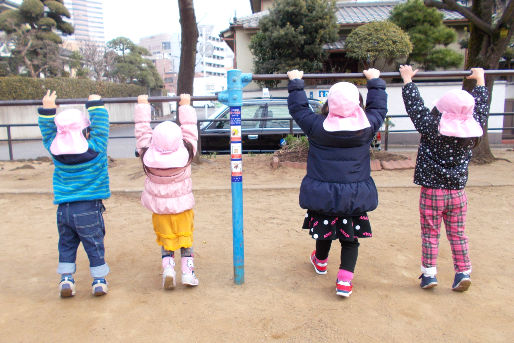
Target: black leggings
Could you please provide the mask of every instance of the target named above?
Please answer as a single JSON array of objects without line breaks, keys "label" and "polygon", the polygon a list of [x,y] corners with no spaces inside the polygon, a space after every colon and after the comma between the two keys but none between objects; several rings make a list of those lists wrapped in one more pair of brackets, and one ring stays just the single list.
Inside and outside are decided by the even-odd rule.
[{"label": "black leggings", "polygon": [[[341,247],[341,263],[339,268],[349,271],[353,273],[355,268],[358,255],[358,248],[360,244],[356,237],[353,241],[345,241],[340,239]],[[316,240],[316,258],[320,260],[324,260],[328,258],[328,257],[332,242],[332,240]]]}]

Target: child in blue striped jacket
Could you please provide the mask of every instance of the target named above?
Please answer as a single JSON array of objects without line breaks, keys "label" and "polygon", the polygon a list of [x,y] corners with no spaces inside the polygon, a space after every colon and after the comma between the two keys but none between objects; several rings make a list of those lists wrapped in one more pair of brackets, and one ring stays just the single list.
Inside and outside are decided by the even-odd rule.
[{"label": "child in blue striped jacket", "polygon": [[90,118],[78,109],[67,109],[56,115],[56,93],[48,91],[43,99],[43,107],[38,109],[39,117],[38,122],[45,147],[51,154],[55,168],[53,178],[54,204],[58,205],[57,214],[59,263],[57,272],[61,275],[59,290],[61,298],[75,296],[75,282],[73,276],[76,270],[75,263],[78,245],[82,242],[89,259],[91,276],[93,277],[92,294],[98,296],[106,294],[108,289],[105,277],[110,270],[104,259],[104,242],[105,230],[103,218],[104,206],[101,199],[107,199],[110,195],[107,152],[107,145],[109,133],[109,118],[100,96],[91,94],[86,105]]}]

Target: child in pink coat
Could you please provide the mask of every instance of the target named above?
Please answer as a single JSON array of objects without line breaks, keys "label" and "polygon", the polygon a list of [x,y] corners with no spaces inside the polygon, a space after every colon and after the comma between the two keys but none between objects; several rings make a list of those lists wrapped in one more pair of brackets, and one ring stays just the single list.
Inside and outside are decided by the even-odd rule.
[{"label": "child in pink coat", "polygon": [[153,212],[152,219],[157,242],[161,247],[163,272],[162,276],[164,289],[173,289],[176,285],[176,278],[174,256],[174,251],[180,249],[181,253],[182,281],[184,285],[195,286],[199,283],[194,271],[192,241],[193,243],[194,219],[193,207],[195,203],[192,191],[191,168],[191,162],[197,150],[198,131],[196,114],[194,108],[190,105],[190,95],[183,94],[179,103],[179,111],[180,127],[172,121],[166,121],[158,124],[153,131],[150,125],[151,117],[151,108],[149,104],[147,95],[140,95],[135,110],[135,134],[137,141],[137,148],[141,158],[144,170],[147,176],[141,199],[142,205]]}]

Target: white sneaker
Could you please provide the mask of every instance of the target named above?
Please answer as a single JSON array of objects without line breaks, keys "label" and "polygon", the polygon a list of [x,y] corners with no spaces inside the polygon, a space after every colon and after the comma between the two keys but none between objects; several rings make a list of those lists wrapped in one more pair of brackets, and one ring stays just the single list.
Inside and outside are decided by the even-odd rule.
[{"label": "white sneaker", "polygon": [[172,289],[176,286],[176,273],[174,269],[174,262],[171,264],[165,265],[162,276],[163,281],[162,282],[163,286],[162,287],[167,290]]},{"label": "white sneaker", "polygon": [[200,283],[196,276],[194,270],[193,257],[183,257],[181,262],[182,266],[182,284],[190,286],[196,286]]}]

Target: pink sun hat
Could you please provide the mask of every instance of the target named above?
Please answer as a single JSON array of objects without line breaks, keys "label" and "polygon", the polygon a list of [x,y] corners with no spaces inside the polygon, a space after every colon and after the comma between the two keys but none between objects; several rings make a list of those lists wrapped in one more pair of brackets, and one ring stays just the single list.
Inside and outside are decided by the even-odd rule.
[{"label": "pink sun hat", "polygon": [[479,123],[474,119],[473,114],[475,103],[474,98],[467,91],[456,89],[458,90],[452,90],[443,95],[436,103],[436,107],[442,115],[439,125],[439,132],[441,135],[455,137],[465,138],[472,137],[479,137],[483,135],[483,131]]},{"label": "pink sun hat", "polygon": [[323,123],[324,130],[331,132],[338,131],[357,131],[371,126],[364,111],[359,104],[359,92],[356,86],[351,83],[345,82],[340,82],[335,84],[329,89],[328,100],[329,113]]},{"label": "pink sun hat", "polygon": [[50,151],[53,155],[80,154],[86,152],[88,149],[88,143],[82,132],[82,130],[90,126],[90,122],[87,116],[81,111],[77,109],[67,109],[56,115],[54,119],[57,129],[57,133],[50,147]]},{"label": "pink sun hat", "polygon": [[152,141],[142,160],[147,167],[163,169],[172,168],[184,167],[187,163],[189,159],[189,152],[184,145],[183,140],[182,131],[178,125],[170,121],[164,121],[156,126],[153,132]]}]

